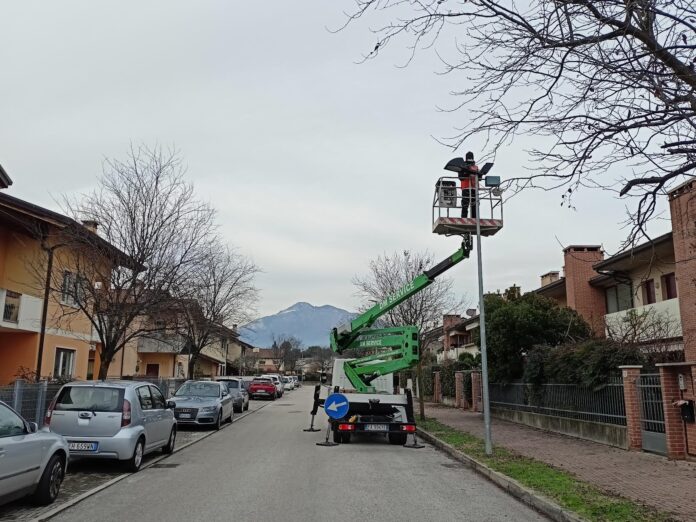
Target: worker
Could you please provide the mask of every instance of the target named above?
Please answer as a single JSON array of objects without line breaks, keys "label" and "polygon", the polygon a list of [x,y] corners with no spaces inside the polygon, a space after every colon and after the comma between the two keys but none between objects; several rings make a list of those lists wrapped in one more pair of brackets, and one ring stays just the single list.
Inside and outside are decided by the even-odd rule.
[{"label": "worker", "polygon": [[461,217],[466,218],[468,215],[469,206],[471,206],[471,217],[476,218],[476,203],[475,201],[476,195],[474,191],[478,189],[479,175],[479,167],[476,165],[473,152],[467,152],[465,158],[465,167],[457,174],[460,180],[462,193],[461,197],[462,201],[462,210]]}]

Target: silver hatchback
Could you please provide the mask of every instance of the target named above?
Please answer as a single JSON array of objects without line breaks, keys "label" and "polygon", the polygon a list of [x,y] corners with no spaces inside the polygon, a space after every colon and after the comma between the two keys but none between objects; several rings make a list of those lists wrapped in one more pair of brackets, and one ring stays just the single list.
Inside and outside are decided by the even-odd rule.
[{"label": "silver hatchback", "polygon": [[175,446],[177,427],[172,404],[167,402],[157,387],[145,382],[108,380],[95,382],[72,382],[63,386],[51,404],[46,417],[46,423],[51,431],[62,435],[67,439],[71,457],[105,458],[123,461],[131,471],[136,471],[141,467],[143,455],[160,449],[165,453],[172,453]]}]

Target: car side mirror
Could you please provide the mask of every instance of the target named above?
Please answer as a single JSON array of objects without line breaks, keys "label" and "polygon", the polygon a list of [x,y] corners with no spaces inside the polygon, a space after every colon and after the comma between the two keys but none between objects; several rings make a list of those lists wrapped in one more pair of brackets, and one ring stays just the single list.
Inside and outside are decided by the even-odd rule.
[{"label": "car side mirror", "polygon": [[169,409],[173,409],[176,407],[176,403],[173,401],[170,400],[166,402],[166,408]]},{"label": "car side mirror", "polygon": [[28,432],[31,433],[36,433],[38,430],[38,424],[35,422],[29,422],[28,425]]}]

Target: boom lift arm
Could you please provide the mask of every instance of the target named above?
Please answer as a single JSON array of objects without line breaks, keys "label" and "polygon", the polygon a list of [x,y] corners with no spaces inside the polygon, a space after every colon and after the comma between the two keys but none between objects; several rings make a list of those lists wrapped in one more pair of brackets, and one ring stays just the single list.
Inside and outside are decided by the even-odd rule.
[{"label": "boom lift arm", "polygon": [[379,329],[369,329],[379,318],[424,289],[433,283],[437,277],[468,257],[472,247],[471,235],[466,234],[459,250],[430,269],[425,271],[392,295],[361,314],[351,321],[333,329],[330,335],[330,345],[333,351],[340,354],[349,349],[362,350],[379,350],[375,354],[345,362],[344,369],[347,377],[358,392],[369,393],[376,391],[369,383],[377,377],[412,367],[418,362],[419,354],[418,328],[414,326],[407,326]]}]

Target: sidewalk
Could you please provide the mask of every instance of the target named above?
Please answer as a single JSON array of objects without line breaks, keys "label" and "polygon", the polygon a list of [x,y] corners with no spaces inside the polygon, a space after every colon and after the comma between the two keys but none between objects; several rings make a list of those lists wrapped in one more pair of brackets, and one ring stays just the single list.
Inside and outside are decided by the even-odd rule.
[{"label": "sidewalk", "polygon": [[[640,452],[630,452],[604,445],[535,429],[522,425],[492,418],[492,436],[494,445],[502,446],[522,455],[527,456],[572,473],[581,479],[596,485],[604,490],[672,514],[681,520],[696,520],[696,463],[681,461],[669,461],[663,457]],[[426,404],[426,416],[483,439],[483,415],[432,404]]]}]

